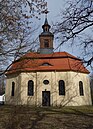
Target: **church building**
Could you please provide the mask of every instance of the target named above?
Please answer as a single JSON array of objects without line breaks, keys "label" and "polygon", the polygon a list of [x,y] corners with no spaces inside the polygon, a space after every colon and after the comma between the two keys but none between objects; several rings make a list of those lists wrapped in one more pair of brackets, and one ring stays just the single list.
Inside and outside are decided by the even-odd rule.
[{"label": "church building", "polygon": [[6,81],[5,102],[6,104],[19,105],[23,105],[42,106],[74,106],[87,105],[91,105],[90,85],[88,76],[89,72],[84,66],[81,60],[74,56],[66,52],[54,52],[53,49],[53,43],[54,35],[50,31],[51,26],[48,23],[47,16],[45,19],[44,25],[42,26],[43,32],[39,35],[40,47],[40,52],[29,52],[24,55],[20,58],[12,63],[11,67],[7,70],[6,75],[7,76]]}]

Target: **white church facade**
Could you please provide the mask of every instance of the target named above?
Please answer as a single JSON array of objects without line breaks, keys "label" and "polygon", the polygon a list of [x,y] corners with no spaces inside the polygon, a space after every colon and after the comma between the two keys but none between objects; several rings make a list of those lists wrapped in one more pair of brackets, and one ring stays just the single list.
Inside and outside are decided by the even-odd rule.
[{"label": "white church facade", "polygon": [[90,85],[88,76],[89,72],[84,66],[81,60],[74,56],[66,52],[53,52],[53,40],[54,36],[50,31],[50,26],[48,23],[47,17],[46,16],[44,25],[42,26],[43,30],[43,32],[39,35],[40,43],[40,53],[32,52],[27,53],[22,57],[14,62],[13,63],[12,65],[6,73],[7,78],[6,81],[6,89],[5,93],[6,99],[6,104],[21,105],[43,106],[76,106],[87,105],[91,105]]}]

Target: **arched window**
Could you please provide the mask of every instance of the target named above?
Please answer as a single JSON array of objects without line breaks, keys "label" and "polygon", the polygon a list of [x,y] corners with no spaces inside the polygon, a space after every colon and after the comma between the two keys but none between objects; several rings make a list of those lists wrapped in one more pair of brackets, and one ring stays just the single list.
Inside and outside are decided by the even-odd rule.
[{"label": "arched window", "polygon": [[84,96],[83,86],[83,82],[81,81],[79,81],[79,90],[80,96]]},{"label": "arched window", "polygon": [[28,83],[28,96],[33,96],[34,94],[34,82],[31,80],[29,80]]},{"label": "arched window", "polygon": [[59,95],[65,95],[65,82],[62,80],[60,80],[59,83]]},{"label": "arched window", "polygon": [[12,82],[12,85],[11,96],[14,96],[15,86],[15,82]]}]

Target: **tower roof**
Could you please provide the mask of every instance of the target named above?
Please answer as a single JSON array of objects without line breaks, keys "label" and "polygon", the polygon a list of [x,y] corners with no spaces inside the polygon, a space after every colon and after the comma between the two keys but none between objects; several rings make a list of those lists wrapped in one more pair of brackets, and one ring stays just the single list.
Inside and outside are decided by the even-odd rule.
[{"label": "tower roof", "polygon": [[43,31],[39,36],[44,36],[42,35],[46,36],[45,35],[54,37],[53,33],[50,32],[50,29],[51,27],[48,22],[47,16],[46,15],[44,25],[42,25]]},{"label": "tower roof", "polygon": [[46,16],[44,25],[49,25],[48,22],[47,18]]},{"label": "tower roof", "polygon": [[41,34],[42,35],[47,35],[45,34],[49,35],[53,35],[50,31],[51,26],[49,25],[47,17],[47,13],[46,12],[44,25],[42,25],[43,31]]},{"label": "tower roof", "polygon": [[42,27],[44,30],[44,27],[48,27],[50,30],[51,26],[48,24],[48,20],[46,16],[44,24]]},{"label": "tower roof", "polygon": [[50,26],[48,23],[47,15],[49,11],[46,10],[45,13],[45,20],[44,25],[49,25]]}]

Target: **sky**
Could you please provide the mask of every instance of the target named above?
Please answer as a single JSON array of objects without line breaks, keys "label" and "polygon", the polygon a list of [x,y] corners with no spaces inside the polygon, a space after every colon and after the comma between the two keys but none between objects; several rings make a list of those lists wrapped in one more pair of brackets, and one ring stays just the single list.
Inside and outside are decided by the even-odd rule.
[{"label": "sky", "polygon": [[55,21],[58,17],[59,12],[61,11],[64,6],[64,5],[66,1],[66,0],[65,1],[64,3],[63,0],[47,0],[47,4],[49,12],[48,16],[49,14],[48,18],[49,16],[49,21]]}]

